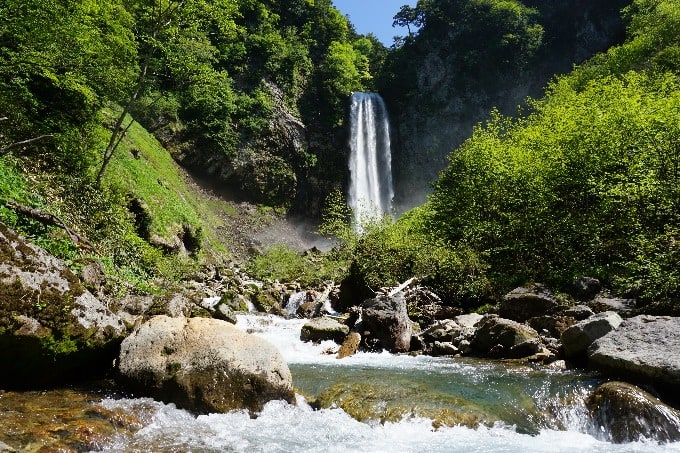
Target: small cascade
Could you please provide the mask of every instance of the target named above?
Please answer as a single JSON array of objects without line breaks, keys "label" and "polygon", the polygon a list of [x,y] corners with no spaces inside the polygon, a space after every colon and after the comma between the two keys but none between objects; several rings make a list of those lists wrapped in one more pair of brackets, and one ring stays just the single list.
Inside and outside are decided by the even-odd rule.
[{"label": "small cascade", "polygon": [[350,180],[348,198],[348,204],[353,211],[355,224],[358,229],[363,221],[374,219],[384,214],[391,212],[391,205],[394,193],[392,180],[389,120],[386,105],[378,93],[372,93],[354,92],[351,97],[350,120],[350,156],[349,160]]}]

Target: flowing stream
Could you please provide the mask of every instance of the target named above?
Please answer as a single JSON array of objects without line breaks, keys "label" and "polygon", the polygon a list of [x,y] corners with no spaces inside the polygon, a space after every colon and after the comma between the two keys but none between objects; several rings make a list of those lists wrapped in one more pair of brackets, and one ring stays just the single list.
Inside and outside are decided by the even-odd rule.
[{"label": "flowing stream", "polygon": [[386,107],[381,97],[376,93],[354,92],[351,97],[350,118],[350,156],[349,160],[350,180],[348,198],[348,204],[353,211],[355,224],[359,227],[362,222],[373,219],[391,211],[391,206],[393,195],[389,120]]},{"label": "flowing stream", "polygon": [[[299,330],[305,321],[267,315],[239,315],[238,327],[269,340],[279,348],[290,366],[298,396],[297,405],[272,400],[256,418],[243,411],[197,416],[175,407],[145,398],[124,397],[111,390],[58,390],[47,392],[0,392],[0,446],[21,440],[26,448],[19,451],[40,451],[41,437],[87,437],[89,447],[67,450],[52,449],[44,451],[86,451],[123,452],[495,452],[680,452],[680,443],[660,445],[654,442],[638,442],[618,445],[607,442],[597,427],[590,425],[583,402],[588,392],[600,382],[597,376],[583,372],[554,370],[489,361],[371,353],[362,353],[340,360],[330,353],[338,348],[332,341],[316,345],[299,342]],[[357,421],[341,408],[341,400],[325,409],[313,409],[308,403],[333,387],[359,407],[368,406],[373,413],[388,414],[397,406],[409,407],[411,412],[390,418]],[[485,421],[472,427],[438,424],[423,414],[441,411],[479,415]],[[33,429],[31,436],[20,430]]]}]

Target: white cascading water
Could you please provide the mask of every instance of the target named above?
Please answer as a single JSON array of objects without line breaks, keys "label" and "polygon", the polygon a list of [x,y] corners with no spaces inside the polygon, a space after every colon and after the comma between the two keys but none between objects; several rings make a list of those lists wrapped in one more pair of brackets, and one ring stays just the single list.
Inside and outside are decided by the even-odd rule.
[{"label": "white cascading water", "polygon": [[350,120],[350,156],[349,160],[350,180],[348,198],[349,207],[352,208],[356,227],[360,229],[363,222],[377,218],[391,211],[391,206],[393,195],[389,120],[386,105],[378,93],[372,93],[354,92],[351,97]]}]

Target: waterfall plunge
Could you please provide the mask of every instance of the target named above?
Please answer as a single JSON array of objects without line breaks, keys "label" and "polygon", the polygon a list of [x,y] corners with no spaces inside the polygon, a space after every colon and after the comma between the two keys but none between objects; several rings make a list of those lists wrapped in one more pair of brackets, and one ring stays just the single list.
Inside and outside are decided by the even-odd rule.
[{"label": "waterfall plunge", "polygon": [[390,212],[393,195],[389,122],[387,111],[383,99],[376,93],[354,92],[351,97],[350,122],[350,156],[349,161],[350,179],[348,199],[348,204],[353,211],[355,226],[360,229],[363,222],[377,218],[382,215]]}]

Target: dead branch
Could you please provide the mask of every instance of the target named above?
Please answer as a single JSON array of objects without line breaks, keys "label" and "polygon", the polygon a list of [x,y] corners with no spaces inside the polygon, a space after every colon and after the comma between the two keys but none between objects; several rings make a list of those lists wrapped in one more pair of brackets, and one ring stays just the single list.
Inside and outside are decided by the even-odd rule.
[{"label": "dead branch", "polygon": [[52,138],[54,136],[51,134],[47,134],[21,141],[13,143],[5,147],[0,150],[0,157],[1,157],[7,154],[14,148],[25,145],[28,145],[41,140],[48,138]]},{"label": "dead branch", "polygon": [[60,218],[55,215],[37,208],[26,206],[16,202],[16,201],[9,199],[4,201],[5,205],[9,208],[20,214],[27,216],[42,223],[58,227],[64,230],[76,245],[84,249],[93,250],[94,246],[84,237],[72,231]]}]

